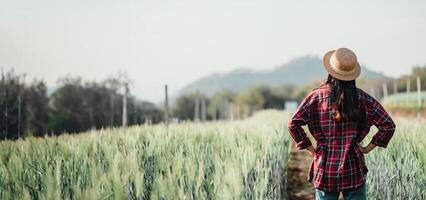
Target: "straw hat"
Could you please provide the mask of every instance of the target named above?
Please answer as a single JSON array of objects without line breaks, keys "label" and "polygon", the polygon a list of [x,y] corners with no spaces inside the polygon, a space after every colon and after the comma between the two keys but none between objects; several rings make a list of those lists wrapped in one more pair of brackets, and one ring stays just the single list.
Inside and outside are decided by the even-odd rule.
[{"label": "straw hat", "polygon": [[354,80],[360,75],[361,69],[356,56],[354,52],[349,49],[345,48],[337,48],[339,49],[329,51],[324,55],[323,60],[324,66],[328,73],[333,77],[340,80],[347,81]]}]

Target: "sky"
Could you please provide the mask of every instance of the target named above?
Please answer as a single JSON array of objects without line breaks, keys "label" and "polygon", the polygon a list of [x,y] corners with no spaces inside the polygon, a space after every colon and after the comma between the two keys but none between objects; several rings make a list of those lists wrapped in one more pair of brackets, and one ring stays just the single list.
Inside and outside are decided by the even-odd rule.
[{"label": "sky", "polygon": [[248,67],[258,70],[267,70],[298,57],[308,55],[322,56],[327,50],[342,47],[350,48],[356,53],[361,64],[392,77],[396,77],[410,72],[412,67],[426,64],[426,0],[358,0],[354,1],[342,0],[262,0],[140,0],[136,1],[82,0],[67,1],[63,0],[0,0],[0,65],[5,71],[12,68],[18,73],[26,73],[28,82],[33,78],[44,79],[50,87],[55,87],[59,78],[67,75],[80,76],[87,80],[102,80],[119,72],[127,73],[133,81],[130,91],[140,99],[157,102],[163,100],[163,86],[168,83],[171,94],[175,93],[187,84],[212,73],[230,71],[237,68]]}]

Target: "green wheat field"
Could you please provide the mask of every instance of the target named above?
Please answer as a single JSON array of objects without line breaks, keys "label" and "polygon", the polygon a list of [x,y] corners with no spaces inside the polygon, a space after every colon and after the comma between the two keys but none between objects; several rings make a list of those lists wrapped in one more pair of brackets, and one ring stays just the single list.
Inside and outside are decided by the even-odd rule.
[{"label": "green wheat field", "polygon": [[[125,129],[111,129],[92,131],[77,135],[67,135],[45,138],[28,138],[24,140],[0,142],[0,199],[287,199],[286,190],[288,185],[287,176],[287,165],[291,141],[286,127],[289,114],[281,111],[268,110],[256,113],[253,117],[241,121],[193,123],[189,122],[169,125],[152,125],[136,126]],[[369,199],[426,199],[426,123],[404,119],[397,119],[397,131],[388,148],[376,150],[366,156],[369,172],[367,184]]]}]

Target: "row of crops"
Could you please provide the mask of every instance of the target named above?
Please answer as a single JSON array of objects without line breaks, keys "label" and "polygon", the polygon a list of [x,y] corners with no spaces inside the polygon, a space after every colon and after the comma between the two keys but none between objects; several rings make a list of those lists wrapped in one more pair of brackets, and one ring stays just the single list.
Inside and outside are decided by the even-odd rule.
[{"label": "row of crops", "polygon": [[264,111],[249,119],[240,122],[188,123],[166,126],[131,127],[125,130],[119,129],[91,132],[76,136],[66,136],[44,139],[31,138],[25,141],[9,142],[2,142],[0,148],[0,199],[281,199],[286,198],[286,165],[288,158],[289,140],[284,121],[287,115],[277,111]]},{"label": "row of crops", "polygon": [[[288,160],[290,140],[285,125],[289,115],[278,111],[261,111],[251,118],[242,121],[224,122],[188,123],[166,126],[145,126],[89,132],[75,136],[68,135],[45,139],[32,138],[13,142],[0,142],[0,199],[287,199],[286,191],[288,183],[286,165]],[[387,149],[378,148],[366,156],[367,164],[369,169],[367,185],[369,199],[426,199],[426,128],[426,123],[421,121],[414,122],[401,118],[397,118],[397,130]]]}]

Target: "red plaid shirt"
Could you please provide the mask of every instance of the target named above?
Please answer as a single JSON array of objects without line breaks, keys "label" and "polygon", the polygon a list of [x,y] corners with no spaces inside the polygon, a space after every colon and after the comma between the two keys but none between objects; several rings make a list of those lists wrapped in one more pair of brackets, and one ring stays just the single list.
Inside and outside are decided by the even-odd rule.
[{"label": "red plaid shirt", "polygon": [[340,191],[357,188],[365,182],[366,178],[367,170],[363,153],[360,150],[358,143],[362,141],[369,132],[371,126],[374,125],[380,130],[373,136],[372,143],[381,147],[386,147],[390,140],[395,130],[395,124],[391,118],[378,101],[362,90],[358,88],[359,107],[363,117],[360,122],[343,121],[339,123],[334,121],[330,109],[331,103],[331,87],[327,84],[311,91],[305,98],[299,106],[290,120],[288,124],[289,131],[298,149],[304,149],[311,145],[311,141],[308,138],[302,127],[307,124],[310,132],[317,142],[316,154],[309,170],[309,181],[313,183],[315,188],[325,191]]}]

